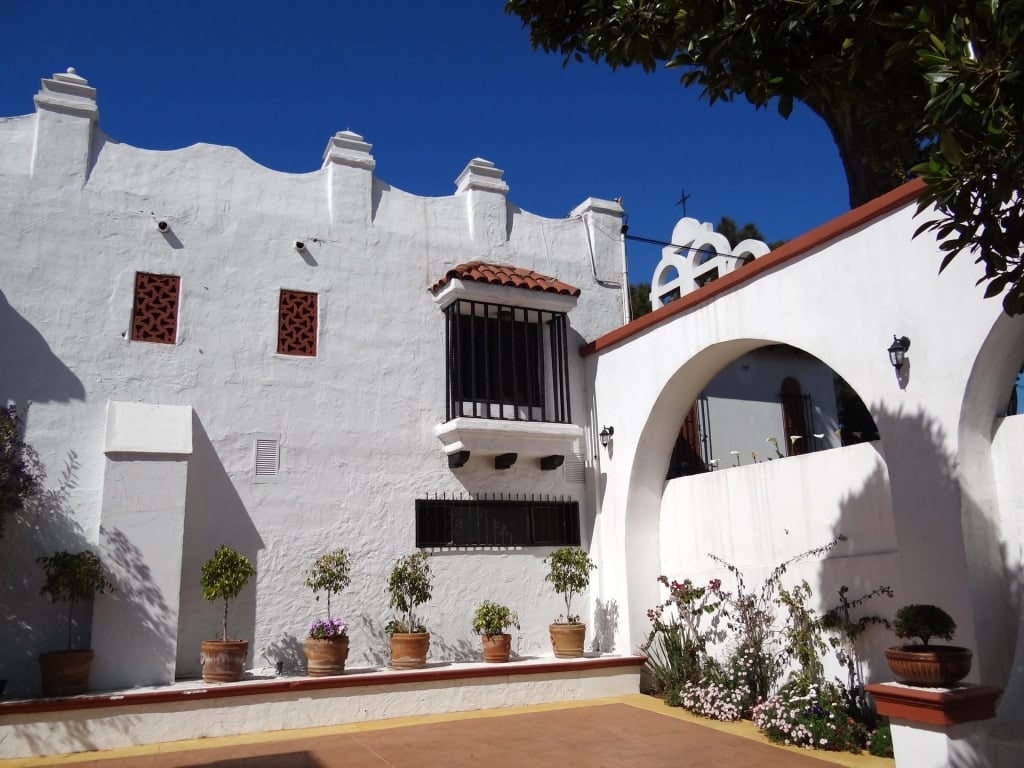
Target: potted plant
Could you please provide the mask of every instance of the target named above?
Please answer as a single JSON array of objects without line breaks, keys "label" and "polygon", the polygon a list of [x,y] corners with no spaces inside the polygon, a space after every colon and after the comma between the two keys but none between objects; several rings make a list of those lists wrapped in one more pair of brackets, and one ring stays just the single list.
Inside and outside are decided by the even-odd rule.
[{"label": "potted plant", "polygon": [[396,561],[389,578],[388,590],[390,597],[390,606],[400,612],[400,617],[389,621],[385,627],[390,636],[392,667],[398,669],[418,669],[426,665],[430,636],[422,622],[415,615],[415,608],[431,599],[431,572],[427,555],[424,551],[404,556]]},{"label": "potted plant", "polygon": [[544,561],[549,567],[549,572],[544,579],[551,583],[556,593],[563,595],[565,602],[565,614],[548,626],[555,658],[577,658],[582,656],[585,642],[586,625],[580,621],[580,616],[572,612],[572,600],[574,596],[584,591],[589,585],[590,574],[597,566],[583,549],[576,547],[563,547],[553,551]]},{"label": "potted plant", "polygon": [[956,627],[954,620],[942,609],[934,605],[922,604],[912,604],[901,607],[896,613],[893,632],[901,639],[920,639],[920,643],[885,648],[885,655],[890,668],[897,679],[908,684],[929,687],[947,687],[966,677],[971,668],[972,652],[964,647],[941,645],[930,645],[929,641],[934,637],[952,640]]},{"label": "potted plant", "polygon": [[484,661],[491,663],[507,662],[510,656],[511,642],[511,635],[505,631],[512,626],[520,630],[518,615],[508,607],[492,601],[485,601],[477,607],[473,620],[473,631],[481,636]]},{"label": "potted plant", "polygon": [[76,603],[92,601],[96,595],[112,592],[113,587],[104,574],[100,558],[91,551],[73,553],[59,551],[47,557],[37,558],[36,562],[43,567],[45,578],[41,593],[55,603],[68,602],[67,625],[68,633],[66,650],[43,653],[39,656],[43,693],[47,696],[67,696],[80,694],[87,691],[93,651],[89,649],[73,650],[73,613]]},{"label": "potted plant", "polygon": [[248,651],[248,641],[228,639],[228,615],[229,601],[236,598],[256,571],[249,559],[244,554],[222,544],[202,567],[200,581],[203,596],[207,601],[223,600],[224,606],[222,629],[219,640],[208,640],[201,643],[202,675],[204,682],[235,682],[242,679]]},{"label": "potted plant", "polygon": [[306,575],[305,586],[312,590],[317,601],[321,592],[326,593],[327,619],[316,618],[311,624],[304,648],[307,659],[307,671],[310,676],[323,676],[343,674],[349,650],[348,625],[339,618],[332,617],[331,597],[343,591],[351,582],[349,557],[343,547],[324,554],[315,560]]}]

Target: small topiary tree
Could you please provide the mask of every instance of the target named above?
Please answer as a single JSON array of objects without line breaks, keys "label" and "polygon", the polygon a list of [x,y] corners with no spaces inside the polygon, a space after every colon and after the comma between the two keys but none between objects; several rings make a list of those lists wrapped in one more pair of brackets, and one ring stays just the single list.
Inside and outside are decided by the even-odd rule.
[{"label": "small topiary tree", "polygon": [[478,606],[474,615],[472,626],[474,633],[491,636],[504,634],[506,629],[510,627],[520,628],[519,620],[517,614],[508,607],[491,601],[485,601]]},{"label": "small topiary tree", "polygon": [[105,576],[100,558],[91,551],[72,553],[65,551],[59,551],[47,557],[37,558],[36,562],[44,568],[45,580],[40,592],[54,603],[68,602],[67,624],[68,628],[67,650],[72,650],[72,623],[74,606],[80,602],[89,602],[98,595],[113,592],[113,586]]},{"label": "small topiary tree", "polygon": [[923,646],[928,647],[930,638],[935,637],[952,641],[957,626],[951,616],[942,609],[934,605],[926,604],[909,604],[897,610],[894,623],[894,631],[897,637],[904,639],[920,638]]},{"label": "small topiary tree", "polygon": [[345,549],[341,548],[325,553],[316,559],[307,573],[304,585],[314,592],[315,599],[319,601],[319,592],[326,592],[327,614],[329,620],[333,617],[331,609],[331,598],[333,594],[338,594],[351,584],[351,566],[349,557]]},{"label": "small topiary tree", "polygon": [[553,551],[544,562],[549,565],[549,571],[544,580],[551,583],[556,592],[564,597],[566,609],[564,623],[581,624],[579,615],[573,614],[571,607],[572,600],[575,595],[583,592],[589,585],[590,572],[598,567],[583,549],[576,547],[563,547]]},{"label": "small topiary tree", "polygon": [[229,601],[237,597],[250,579],[256,572],[251,562],[246,556],[227,546],[221,545],[210,559],[202,566],[200,583],[204,599],[212,602],[221,598],[224,602],[224,608],[222,630],[219,640],[227,642],[228,636],[227,626]]},{"label": "small topiary tree", "polygon": [[387,633],[412,633],[425,632],[426,628],[415,616],[415,608],[431,600],[431,572],[427,553],[421,551],[400,558],[395,564],[389,577],[388,590],[390,597],[390,606],[400,612],[400,618],[389,621],[386,627]]}]

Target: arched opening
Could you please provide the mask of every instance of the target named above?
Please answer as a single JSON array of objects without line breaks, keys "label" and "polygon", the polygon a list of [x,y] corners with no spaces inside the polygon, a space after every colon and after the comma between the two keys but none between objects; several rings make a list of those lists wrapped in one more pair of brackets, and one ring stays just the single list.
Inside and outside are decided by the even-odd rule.
[{"label": "arched opening", "polygon": [[879,439],[878,430],[868,409],[852,387],[826,364],[814,356],[786,344],[768,344],[731,361],[717,372],[687,408],[676,414],[680,424],[671,451],[666,480],[811,453]]},{"label": "arched opening", "polygon": [[[768,561],[805,543],[809,547],[830,539],[842,509],[856,520],[859,546],[878,552],[892,552],[895,540],[884,457],[875,447],[851,447],[850,452],[826,450],[841,447],[834,383],[837,377],[832,368],[814,356],[792,346],[746,338],[712,345],[683,363],[662,388],[645,419],[629,469],[628,488],[621,499],[628,517],[625,527],[625,563],[631,643],[642,642],[649,627],[645,612],[659,601],[657,578],[660,573],[688,574],[708,564],[708,552],[729,556],[735,546],[756,548]],[[784,389],[798,398],[800,407],[786,431],[779,387],[788,377],[794,381]],[[736,483],[722,484],[712,473],[736,468]],[[790,436],[806,436],[807,444],[787,451]],[[801,461],[776,461],[791,455],[802,455]],[[834,521],[821,513],[822,508],[834,510]],[[812,414],[805,410],[806,396],[811,394]]]},{"label": "arched opening", "polygon": [[713,245],[708,244],[701,247],[698,251],[695,258],[695,264],[698,266],[702,265],[706,263],[717,256],[718,254]]}]

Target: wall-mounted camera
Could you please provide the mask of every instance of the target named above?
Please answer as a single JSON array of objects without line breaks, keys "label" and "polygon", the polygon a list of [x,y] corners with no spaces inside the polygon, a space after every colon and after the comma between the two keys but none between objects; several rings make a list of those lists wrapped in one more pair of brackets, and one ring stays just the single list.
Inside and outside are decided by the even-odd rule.
[{"label": "wall-mounted camera", "polygon": [[159,220],[157,223],[157,227],[158,231],[162,233],[166,233],[170,231],[169,223],[163,220]]},{"label": "wall-mounted camera", "polygon": [[297,239],[294,243],[295,250],[300,252],[306,249],[305,242]]}]

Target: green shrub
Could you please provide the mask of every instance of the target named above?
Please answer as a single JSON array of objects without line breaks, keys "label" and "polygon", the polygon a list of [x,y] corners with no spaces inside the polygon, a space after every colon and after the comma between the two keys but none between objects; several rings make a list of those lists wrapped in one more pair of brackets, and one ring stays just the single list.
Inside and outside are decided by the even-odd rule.
[{"label": "green shrub", "polygon": [[201,568],[200,583],[204,599],[211,602],[221,598],[225,602],[220,640],[227,641],[228,637],[227,625],[229,601],[237,597],[250,579],[256,572],[254,567],[246,556],[227,546],[221,545],[210,559]]},{"label": "green shrub", "polygon": [[936,637],[952,641],[956,628],[956,624],[949,614],[935,605],[923,604],[911,604],[902,607],[897,611],[894,623],[894,629],[896,636],[905,639],[919,638],[924,646],[928,646],[930,638]]},{"label": "green shrub", "polygon": [[572,613],[571,604],[574,596],[584,591],[589,585],[590,572],[596,569],[596,565],[582,548],[575,547],[563,547],[553,551],[544,561],[549,567],[549,572],[544,579],[551,583],[556,592],[564,597],[566,609],[564,617],[566,623],[575,624],[580,623],[580,616]]},{"label": "green shrub", "polygon": [[113,586],[105,576],[100,558],[91,551],[72,553],[65,551],[59,551],[47,557],[37,558],[36,562],[44,568],[45,580],[40,592],[54,603],[65,602],[69,604],[67,617],[68,629],[67,649],[72,650],[72,616],[74,607],[77,603],[92,601],[96,595],[112,592]]},{"label": "green shrub", "polygon": [[426,628],[415,615],[415,608],[431,600],[432,576],[427,553],[420,551],[401,558],[395,563],[389,577],[388,590],[390,597],[390,606],[400,612],[401,616],[388,622],[385,629],[389,633],[408,633],[425,632]]},{"label": "green shrub", "polygon": [[518,615],[508,607],[491,601],[485,601],[477,607],[472,624],[473,633],[483,635],[499,635],[504,634],[506,629],[512,627],[520,629]]}]

